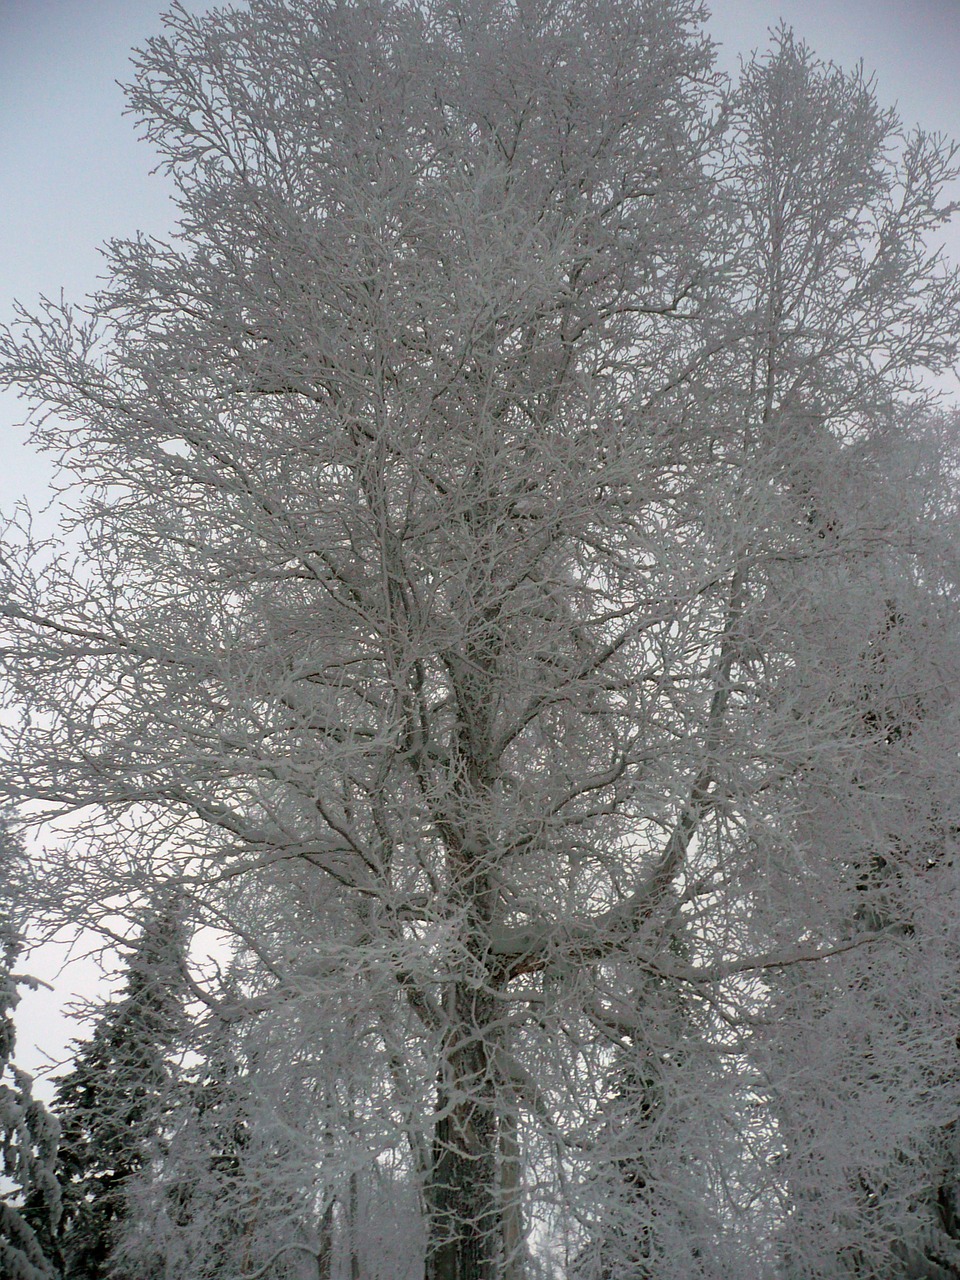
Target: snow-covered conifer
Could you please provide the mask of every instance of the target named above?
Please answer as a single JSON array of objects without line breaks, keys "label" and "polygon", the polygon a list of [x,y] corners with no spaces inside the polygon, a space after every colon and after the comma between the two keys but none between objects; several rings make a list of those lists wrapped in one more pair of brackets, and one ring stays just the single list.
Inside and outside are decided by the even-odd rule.
[{"label": "snow-covered conifer", "polygon": [[[116,1239],[127,1214],[127,1188],[153,1157],[157,1143],[163,1140],[164,1118],[170,1102],[174,1066],[184,1042],[183,985],[181,974],[187,939],[184,899],[177,887],[160,890],[134,941],[125,948],[120,992],[95,1012],[90,1038],[76,1043],[73,1065],[57,1080],[53,1108],[62,1129],[57,1171],[63,1198],[63,1215],[59,1237],[65,1280],[104,1280],[117,1274],[112,1259]],[[129,1280],[143,1280],[132,1273]]]},{"label": "snow-covered conifer", "polygon": [[14,1012],[19,1001],[18,985],[28,980],[13,968],[23,948],[24,905],[20,891],[23,851],[5,823],[0,823],[0,1174],[13,1188],[0,1190],[0,1273],[8,1280],[55,1280],[59,1275],[55,1237],[61,1216],[61,1199],[55,1171],[59,1133],[58,1124],[41,1101],[33,1097],[31,1076],[14,1064],[15,1037]]}]

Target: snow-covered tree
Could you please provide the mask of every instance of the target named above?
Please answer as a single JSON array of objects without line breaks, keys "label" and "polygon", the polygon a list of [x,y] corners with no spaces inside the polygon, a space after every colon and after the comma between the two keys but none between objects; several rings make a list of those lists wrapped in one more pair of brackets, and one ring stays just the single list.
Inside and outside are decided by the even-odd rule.
[{"label": "snow-covered tree", "polygon": [[125,949],[120,992],[95,1013],[91,1038],[77,1043],[71,1068],[56,1081],[53,1110],[60,1124],[61,1138],[56,1168],[64,1210],[57,1242],[63,1255],[65,1280],[100,1280],[120,1274],[114,1267],[113,1252],[128,1212],[128,1187],[150,1159],[157,1141],[162,1138],[174,1064],[184,1038],[182,966],[187,942],[183,894],[176,888],[166,888],[156,897],[136,939]]},{"label": "snow-covered tree", "polygon": [[20,997],[17,985],[30,980],[13,970],[23,948],[24,898],[21,887],[23,851],[4,822],[0,822],[0,1172],[7,1184],[0,1192],[0,1273],[9,1280],[54,1280],[59,1274],[55,1237],[61,1214],[60,1194],[54,1170],[59,1134],[57,1123],[40,1100],[33,1098],[31,1076],[14,1065],[15,1036],[14,1013]]},{"label": "snow-covered tree", "polygon": [[[951,683],[944,679],[908,804],[896,799],[908,766],[864,729],[862,678],[890,598],[917,597],[917,669],[928,684],[953,661],[947,619],[955,597],[939,525],[894,478],[927,410],[922,380],[954,358],[960,284],[925,245],[947,218],[948,145],[902,131],[862,77],[824,66],[784,31],[723,104],[694,0],[253,0],[198,18],[177,7],[139,56],[130,101],[178,188],[178,236],[111,245],[109,285],[84,313],[51,303],[0,341],[1,377],[39,402],[37,437],[81,483],[75,559],[22,542],[2,571],[9,698],[32,713],[7,722],[9,793],[71,826],[73,861],[48,860],[84,918],[111,893],[149,891],[148,866],[177,869],[207,922],[234,934],[250,968],[239,990],[195,984],[217,1017],[259,1019],[268,1045],[285,1024],[317,1081],[303,1126],[321,1149],[317,1210],[344,1214],[378,1172],[388,1195],[416,1188],[426,1280],[514,1280],[535,1268],[527,1233],[587,1264],[599,1224],[616,1222],[618,1260],[690,1277],[692,1265],[759,1275],[800,1218],[870,1233],[868,1212],[818,1214],[801,1186],[818,1159],[841,1200],[851,1161],[811,1118],[840,1046],[824,1034],[819,1077],[795,1066],[802,1031],[836,1029],[863,970],[897,971],[904,931],[868,919],[873,894],[898,922],[910,894],[929,907],[928,973],[948,973],[939,869],[864,888],[864,869],[880,848],[918,849],[932,786],[947,814],[960,739]],[[872,1091],[873,1150],[897,1151],[897,1116],[918,1116],[943,1067],[932,999],[910,1044],[879,987],[846,1080],[903,1080],[903,1097]],[[886,1075],[863,1074],[873,1035],[888,1049]],[[892,1200],[892,1215],[905,1229],[912,1202]],[[787,1114],[799,1081],[805,1114]]]},{"label": "snow-covered tree", "polygon": [[[779,976],[757,1044],[783,1144],[776,1171],[789,1210],[780,1226],[789,1280],[846,1276],[939,1280],[955,1273],[959,1259],[954,1217],[958,1157],[953,1139],[960,1108],[955,1016],[960,1004],[957,975],[957,817],[960,807],[955,748],[957,707],[946,692],[959,678],[956,622],[958,598],[956,563],[915,556],[913,566],[891,564],[890,548],[879,546],[867,563],[886,593],[874,592],[841,643],[844,620],[824,647],[824,663],[835,675],[835,698],[851,740],[851,784],[857,788],[857,807],[849,812],[815,775],[807,779],[806,811],[798,817],[797,832],[808,843],[830,840],[842,870],[836,899],[820,917],[820,929],[838,942],[881,936],[883,946],[846,946],[824,967]],[[937,509],[953,521],[953,466],[933,489]],[[922,490],[902,473],[895,491],[897,501],[908,505]],[[914,448],[905,464],[921,476],[930,459]]]},{"label": "snow-covered tree", "polygon": [[[780,761],[776,844],[767,844],[768,872],[751,891],[754,947],[773,950],[787,930],[825,946],[884,936],[884,942],[852,947],[820,967],[784,969],[773,982],[760,1043],[778,1042],[786,1057],[754,1059],[783,1147],[770,1164],[791,1277],[908,1274],[921,1240],[936,1234],[924,1179],[940,1186],[941,1155],[922,1156],[929,1132],[950,1124],[952,1083],[943,1070],[954,1049],[930,1000],[950,1002],[949,833],[960,805],[956,759],[956,672],[955,449],[948,424],[924,417],[923,371],[950,357],[951,327],[920,322],[920,315],[941,314],[953,287],[935,246],[945,211],[931,193],[950,176],[955,152],[918,133],[904,135],[893,112],[882,110],[861,69],[849,74],[821,62],[787,30],[779,31],[770,52],[748,62],[732,103],[729,185],[743,227],[739,290],[744,317],[754,325],[740,349],[750,360],[724,371],[725,388],[751,409],[744,415],[752,494],[777,495],[776,519],[791,548],[757,557],[749,568],[751,644],[772,703],[808,728],[807,741],[832,740],[831,752]],[[915,920],[929,911],[933,931],[918,952]],[[904,974],[911,972],[929,989],[922,998]],[[932,710],[922,732],[917,719],[924,705]]]},{"label": "snow-covered tree", "polygon": [[316,1185],[321,1174],[322,1150],[309,1144],[319,1116],[307,1070],[295,1071],[297,1055],[288,1042],[270,1047],[265,1030],[254,1021],[253,1026],[221,1025],[206,1029],[207,1044],[200,1062],[179,1081],[175,1094],[168,1099],[165,1139],[126,1189],[128,1212],[117,1239],[113,1265],[126,1275],[171,1280],[188,1274],[193,1280],[215,1280],[263,1270],[276,1280],[309,1276],[329,1280],[333,1248],[331,1221]]},{"label": "snow-covered tree", "polygon": [[572,1280],[698,1280],[740,1276],[751,1263],[729,1246],[710,1185],[718,1170],[708,1163],[725,1151],[724,1134],[707,1130],[728,1118],[722,1067],[711,1038],[710,1018],[682,982],[670,983],[638,971],[633,989],[626,989],[599,1027],[610,1047],[610,1071],[603,1083],[609,1095],[598,1123],[582,1137],[598,1153],[581,1200],[581,1212],[589,1227],[588,1239],[570,1272]]}]

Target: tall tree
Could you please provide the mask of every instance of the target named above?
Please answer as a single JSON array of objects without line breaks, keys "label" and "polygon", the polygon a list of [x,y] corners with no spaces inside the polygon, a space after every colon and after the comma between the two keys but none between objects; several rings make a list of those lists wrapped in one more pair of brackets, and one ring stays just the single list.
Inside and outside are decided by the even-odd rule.
[{"label": "tall tree", "polygon": [[13,970],[23,946],[22,923],[24,915],[21,882],[23,851],[4,821],[0,823],[0,1172],[8,1182],[8,1188],[0,1193],[0,1272],[10,1280],[54,1280],[59,1274],[59,1256],[54,1240],[61,1212],[60,1190],[54,1173],[59,1133],[57,1123],[42,1103],[32,1096],[32,1078],[14,1065],[15,1033],[13,1015],[19,1000],[18,984],[31,980]]},{"label": "tall tree", "polygon": [[[744,405],[753,492],[779,494],[778,522],[791,552],[751,566],[753,656],[768,667],[790,655],[771,692],[798,722],[826,728],[840,754],[779,765],[785,783],[777,819],[781,847],[771,865],[793,866],[793,882],[806,896],[793,916],[786,884],[753,914],[757,949],[770,948],[785,926],[832,944],[889,933],[893,955],[856,947],[817,970],[787,969],[773,985],[785,999],[766,1011],[790,1061],[760,1059],[784,1147],[774,1163],[793,1276],[844,1275],[858,1253],[866,1274],[899,1274],[928,1227],[912,1177],[922,1179],[922,1125],[906,1086],[894,1116],[892,1080],[911,1078],[928,1114],[948,1104],[944,1077],[933,1083],[947,1048],[940,1019],[920,1020],[926,1002],[913,991],[905,1030],[904,924],[933,907],[932,880],[949,893],[943,871],[924,867],[932,831],[957,810],[953,704],[931,691],[954,683],[957,657],[950,619],[956,605],[955,561],[943,534],[952,518],[951,453],[935,420],[923,427],[924,371],[952,357],[950,328],[916,322],[920,314],[938,314],[954,288],[935,243],[951,210],[931,195],[955,166],[955,150],[903,131],[894,113],[881,108],[862,68],[847,72],[823,62],[783,28],[768,52],[749,61],[731,104],[730,188],[745,232],[737,270],[745,330],[740,370],[725,372],[725,386]],[[808,871],[818,858],[832,859],[830,909],[813,909]],[[908,961],[946,996],[949,986],[933,978],[933,951],[950,946],[940,924],[936,943]],[[860,1039],[851,1030],[851,1008],[871,1008]],[[923,734],[915,732],[919,706],[937,706]],[[776,636],[778,608],[793,633]],[[910,1041],[914,1050],[905,1062],[896,1050]],[[905,610],[912,622],[890,628]],[[923,445],[926,430],[942,436]]]},{"label": "tall tree", "polygon": [[160,893],[143,922],[139,936],[126,950],[121,991],[98,1012],[90,1040],[78,1043],[71,1069],[58,1079],[52,1107],[62,1130],[56,1171],[62,1191],[63,1213],[59,1236],[66,1280],[105,1280],[116,1275],[113,1253],[128,1211],[128,1188],[151,1158],[162,1133],[176,1053],[183,1043],[183,985],[180,975],[187,941],[183,897],[177,888]]},{"label": "tall tree", "polygon": [[[650,1206],[678,1172],[708,1201],[700,1221],[752,1239],[756,1270],[777,1227],[755,1207],[784,1189],[770,1155],[788,1056],[750,1034],[762,1020],[756,973],[774,966],[828,972],[838,948],[873,957],[897,941],[846,916],[875,806],[861,803],[868,753],[845,682],[894,575],[924,576],[911,556],[926,528],[888,500],[887,446],[923,407],[918,378],[953,357],[960,286],[922,243],[943,221],[951,150],[934,139],[902,137],[865,82],[824,67],[786,34],[746,70],[739,96],[722,112],[694,0],[250,0],[249,8],[193,17],[177,6],[139,56],[130,101],[178,187],[178,238],[113,244],[110,283],[86,315],[53,304],[0,341],[4,378],[42,404],[37,436],[83,483],[77,561],[25,544],[3,568],[10,699],[34,712],[4,727],[13,764],[6,785],[90,842],[87,890],[144,892],[143,865],[176,865],[213,917],[242,937],[256,968],[233,1007],[302,1026],[317,1058],[345,1062],[351,1088],[327,1093],[333,1183],[383,1159],[419,1182],[426,1280],[496,1280],[524,1265],[523,1221],[568,1221],[586,1193],[634,1205],[635,1254],[650,1250]],[[709,1006],[715,1053],[654,1051],[664,1123],[633,1128],[663,1186],[632,1197],[617,1124],[592,1143],[623,1091],[644,1092],[644,1024],[686,986]],[[726,1126],[741,1136],[736,1177],[718,1165],[721,1123],[696,1124],[704,1099],[724,1099]],[[761,1092],[765,1123],[747,1125],[747,1087],[733,1088],[753,1047],[752,1067],[781,1071]],[[237,909],[228,887],[242,881],[283,917]],[[694,1115],[675,1131],[668,1095],[678,1079]],[[955,762],[957,739],[942,716],[939,751]],[[700,1152],[697,1160],[672,1159],[679,1130]],[[633,1026],[617,1046],[598,1028]]]}]

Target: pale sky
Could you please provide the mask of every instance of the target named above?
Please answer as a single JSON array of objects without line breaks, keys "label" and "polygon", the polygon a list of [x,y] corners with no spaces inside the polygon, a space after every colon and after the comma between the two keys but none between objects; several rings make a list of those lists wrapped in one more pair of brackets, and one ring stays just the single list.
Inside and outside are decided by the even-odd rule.
[{"label": "pale sky", "polygon": [[[132,121],[122,116],[123,96],[115,81],[126,79],[128,50],[158,29],[163,0],[0,0],[0,321],[9,320],[14,297],[30,306],[41,293],[78,300],[95,286],[102,266],[96,247],[110,238],[141,231],[165,233],[172,220],[162,179],[148,175],[153,161],[147,147],[135,140]],[[822,56],[849,67],[862,58],[868,71],[876,72],[881,102],[897,103],[904,121],[960,138],[960,0],[715,0],[709,30],[722,45],[721,64],[734,71],[738,55],[766,42],[767,31],[783,18]],[[58,1055],[76,1028],[63,1019],[60,1007],[71,991],[90,985],[90,966],[56,979],[57,992],[25,996],[19,1018],[19,1061],[30,1070],[38,1064],[37,1042]],[[47,468],[23,446],[23,434],[14,427],[23,412],[12,396],[0,395],[0,512],[6,512],[25,493],[35,508],[44,502]],[[30,960],[33,970],[52,980],[57,967],[50,952]],[[191,0],[189,9],[205,10],[204,0]],[[960,257],[960,230],[954,240]]]}]

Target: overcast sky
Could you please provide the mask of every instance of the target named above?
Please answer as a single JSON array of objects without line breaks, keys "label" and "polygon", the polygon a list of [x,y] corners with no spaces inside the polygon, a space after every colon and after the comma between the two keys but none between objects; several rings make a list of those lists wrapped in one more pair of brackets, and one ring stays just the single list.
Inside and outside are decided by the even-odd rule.
[{"label": "overcast sky", "polygon": [[[0,0],[0,320],[9,320],[14,297],[29,305],[41,294],[79,299],[95,286],[101,264],[96,247],[111,237],[168,230],[171,218],[163,181],[150,175],[151,152],[135,139],[132,122],[123,116],[123,96],[115,81],[126,79],[128,50],[158,29],[163,0]],[[765,44],[768,30],[783,18],[823,57],[848,67],[862,58],[868,70],[876,72],[881,101],[898,103],[904,121],[960,138],[960,0],[716,0],[709,30],[721,44],[721,63],[733,72],[738,55]],[[36,507],[44,501],[46,469],[25,447],[14,425],[22,414],[19,405],[8,395],[0,397],[0,511],[8,511],[22,494]],[[20,1020],[20,1057],[26,1066],[37,1063],[36,1041],[56,1053],[74,1031],[59,1014],[64,988],[88,985],[90,969],[58,981],[58,993],[25,998]],[[52,978],[49,956],[34,961]],[[190,0],[190,9],[206,9],[204,0]]]}]

